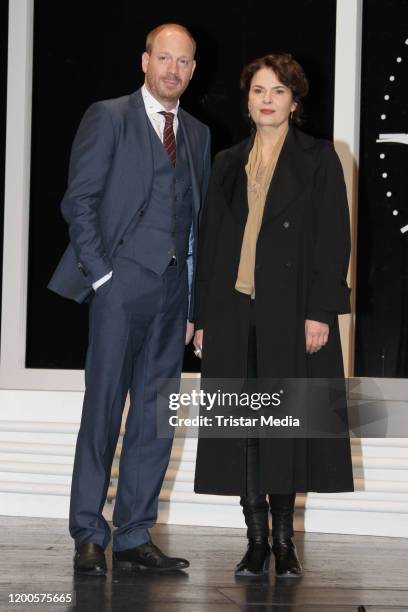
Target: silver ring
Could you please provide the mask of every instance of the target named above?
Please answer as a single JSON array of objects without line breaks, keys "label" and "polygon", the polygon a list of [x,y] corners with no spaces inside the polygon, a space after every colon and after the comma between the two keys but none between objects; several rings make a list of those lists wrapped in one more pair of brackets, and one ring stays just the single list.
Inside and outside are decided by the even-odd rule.
[{"label": "silver ring", "polygon": [[194,354],[198,357],[200,356],[201,352],[202,352],[200,348],[194,350]]}]

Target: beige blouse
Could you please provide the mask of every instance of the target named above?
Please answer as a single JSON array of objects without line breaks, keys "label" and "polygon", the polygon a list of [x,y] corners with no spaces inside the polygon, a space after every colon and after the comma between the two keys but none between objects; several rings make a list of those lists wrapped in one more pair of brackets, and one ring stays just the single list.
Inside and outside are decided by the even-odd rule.
[{"label": "beige blouse", "polygon": [[267,194],[287,132],[286,130],[275,145],[270,158],[266,166],[262,165],[262,155],[260,139],[257,133],[245,168],[247,175],[248,213],[241,250],[240,260],[235,289],[243,293],[250,295],[253,300],[255,296],[255,284],[254,275],[257,241],[262,221]]}]

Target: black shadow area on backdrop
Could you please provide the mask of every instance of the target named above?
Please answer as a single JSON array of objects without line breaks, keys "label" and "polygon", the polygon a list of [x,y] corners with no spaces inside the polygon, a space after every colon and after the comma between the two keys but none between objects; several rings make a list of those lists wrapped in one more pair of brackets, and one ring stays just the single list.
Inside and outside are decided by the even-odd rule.
[{"label": "black shadow area on backdrop", "polygon": [[[355,368],[355,376],[370,377],[408,377],[408,175],[407,171],[408,145],[395,141],[396,134],[408,132],[408,70],[408,1],[386,0],[379,3],[366,0],[363,6],[363,41],[358,220],[357,253]],[[391,142],[378,142],[380,134],[389,134]]]},{"label": "black shadow area on backdrop", "polygon": [[[143,82],[140,61],[147,32],[161,22],[178,21],[190,28],[198,42],[197,71],[181,103],[184,108],[209,125],[213,141],[213,153],[236,143],[248,134],[248,126],[241,112],[239,82],[242,64],[256,57],[274,51],[289,51],[301,62],[309,78],[311,92],[307,101],[305,130],[319,137],[331,138],[333,125],[335,32],[336,0],[305,0],[294,3],[265,3],[254,12],[249,5],[244,7],[216,2],[195,3],[184,7],[159,1],[139,9],[140,5],[133,0],[83,0],[77,3],[70,0],[36,0],[35,4],[30,225],[28,311],[26,365],[32,368],[83,368],[87,342],[87,305],[80,306],[51,293],[45,287],[67,243],[68,235],[59,207],[66,185],[70,147],[80,119],[86,108],[94,101],[124,95],[137,89]],[[201,365],[189,346],[186,352],[184,371],[197,371]]]}]

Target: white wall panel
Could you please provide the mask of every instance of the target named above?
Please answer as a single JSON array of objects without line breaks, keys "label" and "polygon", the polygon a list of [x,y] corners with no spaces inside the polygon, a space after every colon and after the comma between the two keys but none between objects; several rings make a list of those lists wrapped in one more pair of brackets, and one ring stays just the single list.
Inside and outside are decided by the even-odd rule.
[{"label": "white wall panel", "polygon": [[[63,518],[68,516],[70,483],[76,437],[81,413],[82,393],[2,390],[0,395],[0,501],[2,514],[25,516],[46,516]],[[298,495],[295,525],[298,530],[395,536],[408,536],[408,438],[352,440],[352,450],[356,492],[352,493]],[[180,524],[235,527],[244,527],[241,511],[237,497],[198,495],[193,492],[196,439],[176,438],[171,459],[160,498],[159,521]],[[114,503],[121,440],[119,440],[108,497]],[[108,518],[112,516],[113,503],[106,503],[105,513]]]}]

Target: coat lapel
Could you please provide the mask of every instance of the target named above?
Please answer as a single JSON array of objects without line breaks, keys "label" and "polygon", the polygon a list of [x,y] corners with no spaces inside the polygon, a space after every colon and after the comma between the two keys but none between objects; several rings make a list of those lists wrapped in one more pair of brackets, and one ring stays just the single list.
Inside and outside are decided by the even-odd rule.
[{"label": "coat lapel", "polygon": [[[296,128],[290,127],[282,149],[266,199],[262,224],[269,222],[277,216],[301,194],[310,178],[313,170],[311,161],[305,151],[315,143],[314,138],[297,130]],[[241,224],[246,222],[248,211],[247,186],[247,178],[245,168],[255,135],[255,134],[232,149],[228,169],[223,178],[223,189],[226,201],[237,222]]]},{"label": "coat lapel", "polygon": [[132,153],[135,157],[134,162],[134,168],[143,168],[142,172],[138,173],[138,179],[141,179],[146,200],[149,200],[152,187],[153,177],[153,153],[151,140],[151,136],[148,123],[149,120],[145,108],[140,88],[130,96],[130,103],[134,113],[134,120],[132,123],[133,134],[137,147],[132,148]]},{"label": "coat lapel", "polygon": [[305,150],[314,144],[314,138],[296,130],[296,128],[290,127],[283,146],[268,192],[266,200],[262,224],[269,222],[277,216],[303,192],[306,184],[310,180],[312,165],[310,159],[305,153]]},{"label": "coat lapel", "polygon": [[233,216],[240,225],[245,224],[247,218],[248,212],[247,183],[247,177],[245,169],[249,154],[253,144],[254,135],[253,135],[236,146],[231,150],[230,159],[228,166],[228,170],[223,177],[222,187],[226,203],[230,209]]}]

